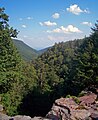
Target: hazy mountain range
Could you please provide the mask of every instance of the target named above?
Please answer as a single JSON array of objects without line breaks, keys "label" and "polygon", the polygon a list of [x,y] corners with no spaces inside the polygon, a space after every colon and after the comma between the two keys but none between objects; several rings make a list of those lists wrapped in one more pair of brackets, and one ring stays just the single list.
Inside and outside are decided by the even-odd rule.
[{"label": "hazy mountain range", "polygon": [[22,41],[21,40],[13,39],[13,41],[20,54],[24,60],[29,61],[30,61],[36,58],[48,49],[49,48],[47,48],[40,50],[36,50],[32,48],[26,44]]}]

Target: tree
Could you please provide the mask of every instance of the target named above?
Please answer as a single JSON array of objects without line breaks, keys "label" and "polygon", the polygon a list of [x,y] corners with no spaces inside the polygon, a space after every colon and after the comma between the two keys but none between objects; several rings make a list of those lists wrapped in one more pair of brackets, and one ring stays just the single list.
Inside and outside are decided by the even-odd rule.
[{"label": "tree", "polygon": [[13,37],[17,37],[17,30],[10,27],[8,23],[9,19],[8,20],[8,15],[5,14],[4,9],[5,8],[0,8],[0,93],[2,97],[2,102],[5,108],[7,113],[11,115],[16,114],[17,112],[17,107],[20,103],[23,95],[23,87],[22,83],[24,80],[22,73],[22,60],[16,48],[13,43],[11,38]]},{"label": "tree", "polygon": [[98,24],[96,23],[94,28],[91,29],[93,30],[91,35],[89,35],[91,36],[87,38],[86,37],[84,42],[78,50],[77,57],[78,58],[77,62],[78,64],[76,66],[75,70],[75,74],[73,78],[73,84],[77,86],[76,87],[81,89],[81,90],[85,88],[89,88],[91,86],[97,86],[98,84]]},{"label": "tree", "polygon": [[13,77],[11,79],[12,74],[16,74],[14,73],[20,69],[20,67],[21,59],[18,52],[17,51],[11,39],[11,37],[16,37],[17,35],[17,31],[12,28],[9,27],[8,21],[8,17],[4,12],[4,8],[0,8],[0,90],[1,94],[3,92],[7,92],[10,87],[11,87],[11,83],[14,82]]}]

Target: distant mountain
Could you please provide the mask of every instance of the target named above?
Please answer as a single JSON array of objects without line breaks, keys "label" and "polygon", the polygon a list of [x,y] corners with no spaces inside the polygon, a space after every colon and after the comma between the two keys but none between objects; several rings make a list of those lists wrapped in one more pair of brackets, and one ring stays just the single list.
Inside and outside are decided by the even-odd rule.
[{"label": "distant mountain", "polygon": [[30,61],[36,58],[43,53],[49,49],[47,48],[41,50],[38,50],[38,51],[32,48],[26,44],[22,41],[21,40],[13,39],[13,41],[20,54],[24,60],[29,61]]},{"label": "distant mountain", "polygon": [[38,51],[39,56],[40,55],[47,51],[49,48],[50,48],[52,47],[47,47],[47,48],[42,49]]},{"label": "distant mountain", "polygon": [[20,54],[24,60],[29,61],[38,57],[39,54],[38,51],[32,48],[26,44],[22,41],[14,39],[13,40],[13,41],[18,50]]}]

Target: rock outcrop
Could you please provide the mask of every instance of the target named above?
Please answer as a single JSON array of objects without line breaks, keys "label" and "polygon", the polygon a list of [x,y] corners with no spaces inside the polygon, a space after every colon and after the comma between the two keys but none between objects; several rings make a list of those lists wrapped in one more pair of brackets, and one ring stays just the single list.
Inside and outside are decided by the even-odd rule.
[{"label": "rock outcrop", "polygon": [[90,93],[78,98],[74,97],[68,98],[63,98],[57,99],[53,105],[53,106],[51,110],[47,115],[47,117],[53,120],[98,120],[98,108],[97,95],[93,93],[90,92]]},{"label": "rock outcrop", "polygon": [[30,116],[20,115],[18,115],[11,117],[4,114],[0,113],[0,120],[51,120],[47,118],[37,117],[31,118]]}]

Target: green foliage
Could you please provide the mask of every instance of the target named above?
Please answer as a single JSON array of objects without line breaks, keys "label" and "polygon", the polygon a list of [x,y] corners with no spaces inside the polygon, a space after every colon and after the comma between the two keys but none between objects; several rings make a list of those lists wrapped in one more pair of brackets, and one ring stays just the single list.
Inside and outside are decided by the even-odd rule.
[{"label": "green foliage", "polygon": [[30,47],[23,42],[19,40],[13,39],[13,41],[14,43],[17,48],[17,50],[18,50],[20,54],[23,59],[24,60],[29,62],[30,61],[33,59],[37,58],[39,54],[40,53],[36,50]]},{"label": "green foliage", "polygon": [[79,97],[81,97],[85,95],[85,93],[84,92],[80,92],[78,96]]},{"label": "green foliage", "polygon": [[27,63],[25,61],[22,67],[22,74],[24,77],[24,81],[22,83],[23,87],[25,88],[24,91],[27,95],[30,91],[33,91],[33,87],[34,89],[37,85],[37,76],[36,71],[31,63]]},{"label": "green foliage", "polygon": [[77,104],[81,103],[80,102],[79,99],[75,96],[72,96],[72,97]]},{"label": "green foliage", "polygon": [[75,70],[76,70],[76,74],[74,76],[74,81],[76,84],[78,86],[83,89],[84,88],[89,87],[93,85],[95,86],[98,85],[98,78],[97,80],[98,76],[98,51],[97,53],[98,49],[98,28],[95,28],[98,27],[98,26],[97,26],[93,29],[93,31],[97,31],[93,33],[90,37],[86,38],[85,37],[85,41],[78,50],[77,53],[78,51],[78,63]]},{"label": "green foliage", "polygon": [[8,17],[4,12],[4,8],[0,8],[0,95],[2,98],[2,104],[3,104],[6,111],[8,115],[14,115],[18,113],[17,109],[18,107],[21,103],[24,96],[29,92],[33,90],[33,89],[36,85],[36,72],[34,68],[34,67],[29,64],[24,63],[21,58],[15,46],[14,45],[12,40],[11,37],[16,37],[18,32],[11,27],[9,26],[8,21]]},{"label": "green foliage", "polygon": [[80,103],[79,99],[75,96],[67,95],[66,98],[72,98],[78,105]]},{"label": "green foliage", "polygon": [[[68,78],[68,75],[72,66],[71,61],[72,63],[72,60],[75,56],[75,49],[76,51],[77,47],[79,47],[82,42],[82,40],[78,41],[79,40],[74,40],[76,41],[72,41],[64,43],[63,42],[58,44],[56,44],[51,48],[49,49],[43,54],[35,61],[33,62],[38,74],[39,87],[41,87],[41,91],[43,89],[44,91],[51,91],[59,97],[62,93],[62,95],[66,93],[65,92],[68,92],[66,91],[65,91],[65,87],[67,87],[69,86],[66,86],[66,82]],[[59,90],[59,94],[57,90],[57,88]],[[46,87],[47,85],[47,90],[46,89],[45,85]],[[43,85],[43,88],[42,87]]]},{"label": "green foliage", "polygon": [[66,98],[71,98],[72,96],[71,95],[67,95]]}]

